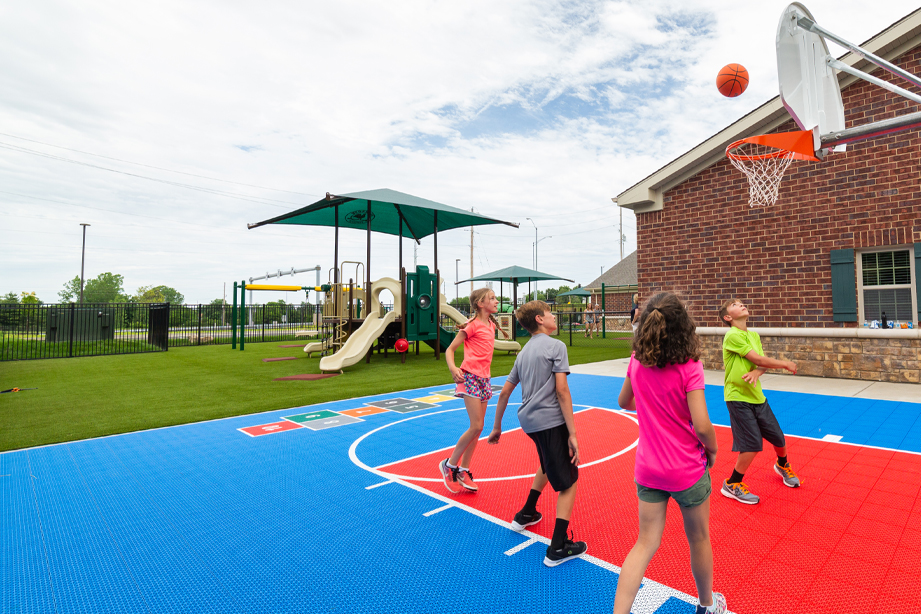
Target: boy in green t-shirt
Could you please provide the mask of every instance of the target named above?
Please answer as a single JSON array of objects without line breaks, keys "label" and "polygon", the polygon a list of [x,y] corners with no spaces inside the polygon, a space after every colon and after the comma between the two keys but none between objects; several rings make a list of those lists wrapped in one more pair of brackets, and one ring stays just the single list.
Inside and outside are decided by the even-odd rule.
[{"label": "boy in green t-shirt", "polygon": [[732,475],[722,485],[721,494],[747,504],[756,504],[761,499],[753,494],[743,482],[744,475],[756,456],[763,448],[763,438],[772,444],[778,457],[773,469],[782,477],[785,486],[796,488],[800,486],[801,482],[788,463],[784,434],[761,389],[759,378],[767,369],[780,368],[796,374],[796,363],[765,357],[759,334],[747,329],[748,309],[741,300],[733,298],[724,302],[719,311],[720,320],[731,328],[723,340],[723,358],[725,370],[724,387],[724,398],[728,407],[733,437],[732,450],[739,453]]}]

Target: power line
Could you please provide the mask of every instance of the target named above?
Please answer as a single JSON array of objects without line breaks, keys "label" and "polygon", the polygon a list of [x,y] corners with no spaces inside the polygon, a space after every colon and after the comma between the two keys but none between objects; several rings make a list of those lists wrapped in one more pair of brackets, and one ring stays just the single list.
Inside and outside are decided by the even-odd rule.
[{"label": "power line", "polygon": [[19,136],[0,132],[0,136],[4,136],[56,148],[110,160],[173,173],[242,186],[270,190],[287,193],[318,198],[321,196],[315,194],[298,192],[263,186],[238,182],[185,172],[107,156],[102,155],[52,144]]},{"label": "power line", "polygon": [[161,179],[114,169],[37,151],[1,142],[0,148],[39,156],[50,159],[107,171],[132,177],[188,189],[220,196],[282,208],[288,208],[281,205],[292,205],[296,207],[307,206],[302,203],[269,199],[260,199],[252,197],[238,195],[233,193]]}]

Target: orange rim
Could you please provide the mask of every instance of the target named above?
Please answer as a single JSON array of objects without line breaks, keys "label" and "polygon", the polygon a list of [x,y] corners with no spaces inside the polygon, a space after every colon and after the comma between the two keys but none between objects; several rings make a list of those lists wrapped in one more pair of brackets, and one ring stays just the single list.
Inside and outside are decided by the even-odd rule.
[{"label": "orange rim", "polygon": [[[726,154],[729,158],[740,161],[752,161],[790,157],[799,160],[819,161],[813,150],[813,136],[812,131],[797,131],[793,132],[768,134],[744,138],[727,145]],[[735,153],[731,151],[747,143],[762,145],[776,150],[763,154],[747,154]]]}]

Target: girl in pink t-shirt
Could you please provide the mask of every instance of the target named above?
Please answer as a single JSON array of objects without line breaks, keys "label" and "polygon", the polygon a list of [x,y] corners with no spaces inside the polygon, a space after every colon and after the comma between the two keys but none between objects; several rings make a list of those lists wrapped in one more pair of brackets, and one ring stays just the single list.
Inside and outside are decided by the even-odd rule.
[{"label": "girl in pink t-shirt", "polygon": [[[490,367],[493,355],[495,335],[499,325],[494,315],[498,309],[498,300],[492,290],[484,287],[473,291],[470,297],[470,304],[475,310],[475,316],[459,328],[456,336],[445,353],[447,363],[456,384],[455,396],[463,398],[470,421],[470,427],[461,435],[450,457],[438,463],[446,488],[454,494],[462,488],[475,493],[478,489],[470,470],[470,464],[480,435],[484,425],[484,419],[488,401],[492,396]],[[460,368],[455,367],[454,353],[462,343],[464,347],[464,359]]]},{"label": "girl in pink t-shirt", "polygon": [[660,293],[649,299],[641,313],[626,378],[619,396],[619,404],[622,408],[636,411],[639,424],[639,441],[636,455],[635,478],[639,503],[639,537],[623,564],[615,597],[614,614],[629,614],[647,567],[660,544],[665,525],[668,498],[675,499],[683,516],[685,530],[690,550],[691,568],[698,594],[697,614],[726,611],[726,600],[722,594],[713,592],[713,558],[709,532],[709,521],[711,484],[708,468],[712,466],[717,452],[716,434],[708,415],[704,393],[704,376],[695,324],[682,303],[673,293]]}]

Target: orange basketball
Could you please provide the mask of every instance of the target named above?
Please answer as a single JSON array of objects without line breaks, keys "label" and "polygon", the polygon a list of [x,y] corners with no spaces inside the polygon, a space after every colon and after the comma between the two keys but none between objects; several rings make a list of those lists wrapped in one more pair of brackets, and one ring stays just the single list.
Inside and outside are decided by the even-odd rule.
[{"label": "orange basketball", "polygon": [[731,63],[722,68],[717,76],[716,83],[720,93],[727,97],[735,97],[740,95],[747,89],[749,82],[749,73],[741,64]]}]

